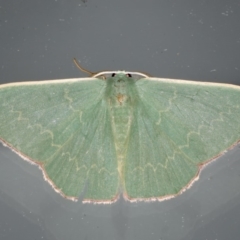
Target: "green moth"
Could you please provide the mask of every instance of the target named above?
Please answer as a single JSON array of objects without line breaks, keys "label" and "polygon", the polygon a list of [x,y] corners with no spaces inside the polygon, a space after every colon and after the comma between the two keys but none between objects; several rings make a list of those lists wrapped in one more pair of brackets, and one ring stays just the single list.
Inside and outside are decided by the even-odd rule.
[{"label": "green moth", "polygon": [[201,169],[210,161],[223,154],[225,150],[237,144],[240,139],[240,87],[234,85],[198,82],[150,77],[142,73],[118,71],[114,72],[104,71],[95,74],[88,78],[68,79],[4,84],[0,86],[0,138],[3,143],[25,159],[38,165],[43,172],[45,178],[57,192],[68,199],[76,200],[84,189],[84,202],[109,203],[116,201],[121,193],[128,201],[147,200],[163,200],[176,196],[191,186],[193,182],[197,180]]}]

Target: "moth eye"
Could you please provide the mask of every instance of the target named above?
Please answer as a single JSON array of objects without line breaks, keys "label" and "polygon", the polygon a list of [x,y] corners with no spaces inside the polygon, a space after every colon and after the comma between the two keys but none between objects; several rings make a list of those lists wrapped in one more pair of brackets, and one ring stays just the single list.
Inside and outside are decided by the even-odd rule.
[{"label": "moth eye", "polygon": [[113,72],[111,76],[113,77],[117,74],[114,73]]},{"label": "moth eye", "polygon": [[128,77],[132,77],[132,75],[128,73],[125,75]]}]

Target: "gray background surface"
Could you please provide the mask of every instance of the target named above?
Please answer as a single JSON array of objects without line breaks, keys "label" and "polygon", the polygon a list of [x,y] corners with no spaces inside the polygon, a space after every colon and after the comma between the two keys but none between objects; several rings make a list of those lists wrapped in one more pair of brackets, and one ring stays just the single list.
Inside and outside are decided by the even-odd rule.
[{"label": "gray background surface", "polygon": [[[84,0],[27,0],[17,1],[0,1],[0,83],[52,79],[58,79],[85,76],[73,65],[72,58],[77,57],[84,67],[93,71],[108,70],[123,70],[148,72],[151,76],[240,84],[240,1],[201,0],[197,1],[183,0],[134,0]],[[99,205],[76,203],[63,199],[43,179],[41,171],[36,167],[22,160],[14,153],[0,144],[0,240],[7,240],[56,240],[91,240],[126,240],[216,240],[239,240],[240,232],[240,149],[238,145],[222,157],[209,165],[203,170],[200,179],[187,191],[179,197],[164,202],[142,203],[129,203],[122,199],[111,205]]]}]

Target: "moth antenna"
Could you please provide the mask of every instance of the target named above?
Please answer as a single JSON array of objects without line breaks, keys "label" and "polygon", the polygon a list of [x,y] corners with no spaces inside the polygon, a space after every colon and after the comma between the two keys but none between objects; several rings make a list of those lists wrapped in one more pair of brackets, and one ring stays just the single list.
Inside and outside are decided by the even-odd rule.
[{"label": "moth antenna", "polygon": [[73,60],[74,64],[78,67],[77,68],[81,69],[79,70],[90,75],[91,76],[95,75],[97,73],[93,72],[92,72],[82,67],[78,61],[77,62],[76,58],[73,58]]}]

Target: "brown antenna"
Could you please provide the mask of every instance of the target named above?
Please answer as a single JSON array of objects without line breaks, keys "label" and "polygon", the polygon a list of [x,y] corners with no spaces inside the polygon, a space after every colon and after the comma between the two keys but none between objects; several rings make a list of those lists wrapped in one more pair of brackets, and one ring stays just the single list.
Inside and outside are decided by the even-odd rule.
[{"label": "brown antenna", "polygon": [[77,67],[77,68],[81,69],[79,70],[81,71],[88,74],[88,75],[92,76],[96,74],[95,72],[92,72],[82,67],[78,61],[77,62],[76,58],[73,58],[74,63]]}]

